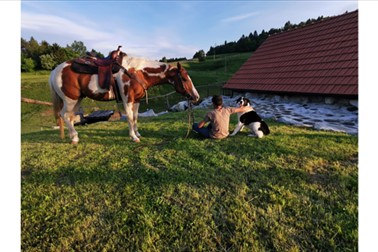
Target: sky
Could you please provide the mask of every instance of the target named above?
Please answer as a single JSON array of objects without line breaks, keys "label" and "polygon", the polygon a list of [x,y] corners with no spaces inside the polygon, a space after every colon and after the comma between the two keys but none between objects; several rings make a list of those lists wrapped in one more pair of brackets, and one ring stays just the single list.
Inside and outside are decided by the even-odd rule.
[{"label": "sky", "polygon": [[338,15],[358,9],[358,1],[348,1],[21,1],[21,37],[28,40],[33,36],[39,43],[44,40],[51,44],[56,43],[63,47],[70,45],[75,41],[82,41],[89,51],[93,49],[106,55],[111,51],[122,45],[122,50],[132,56],[158,60],[163,57],[170,58],[176,58],[185,57],[190,60],[196,52],[200,50],[208,51],[210,47],[237,40],[243,35],[247,36],[255,31],[260,34],[262,30],[268,31],[272,28],[281,28],[288,21],[294,24],[313,18]]}]

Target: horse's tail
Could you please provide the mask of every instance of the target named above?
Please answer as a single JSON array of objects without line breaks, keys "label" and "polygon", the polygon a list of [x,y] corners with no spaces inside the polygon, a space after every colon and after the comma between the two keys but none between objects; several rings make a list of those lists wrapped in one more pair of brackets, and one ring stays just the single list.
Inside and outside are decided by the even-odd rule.
[{"label": "horse's tail", "polygon": [[53,106],[53,110],[54,116],[60,129],[60,136],[63,140],[64,138],[64,131],[63,120],[60,113],[63,107],[63,101],[61,97],[58,94],[55,89],[57,88],[56,81],[56,74],[57,68],[55,68],[51,73],[49,79],[49,83],[51,95]]}]

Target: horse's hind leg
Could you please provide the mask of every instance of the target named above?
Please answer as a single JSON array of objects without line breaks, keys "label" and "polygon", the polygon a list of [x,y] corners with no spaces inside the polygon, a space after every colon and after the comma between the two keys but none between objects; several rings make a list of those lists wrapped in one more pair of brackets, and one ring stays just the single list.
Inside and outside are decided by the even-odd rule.
[{"label": "horse's hind leg", "polygon": [[63,119],[60,115],[58,119],[57,120],[57,121],[60,131],[60,138],[63,139],[65,138],[64,129],[64,124],[63,126],[64,122]]},{"label": "horse's hind leg", "polygon": [[69,102],[67,99],[66,102],[64,104],[63,108],[61,111],[61,116],[66,124],[66,125],[68,129],[70,138],[71,138],[72,144],[76,144],[80,141],[79,140],[78,134],[74,127],[74,121],[75,113],[74,115],[75,109],[77,109],[78,108],[80,101],[70,100],[69,98]]},{"label": "horse's hind leg", "polygon": [[133,108],[133,128],[135,135],[139,138],[141,137],[140,133],[138,131],[137,122],[138,118],[138,114],[139,108],[140,103],[134,103]]},{"label": "horse's hind leg", "polygon": [[124,104],[125,108],[125,110],[127,117],[129,129],[129,136],[131,137],[132,141],[136,142],[140,142],[140,140],[138,136],[135,133],[134,126],[135,128],[134,121],[133,104],[133,103],[129,102],[131,103]]}]

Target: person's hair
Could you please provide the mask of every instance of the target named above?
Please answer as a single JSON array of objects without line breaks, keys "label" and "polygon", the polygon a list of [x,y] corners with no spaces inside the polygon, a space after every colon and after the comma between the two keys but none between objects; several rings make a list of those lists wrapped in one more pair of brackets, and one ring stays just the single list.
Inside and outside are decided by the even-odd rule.
[{"label": "person's hair", "polygon": [[223,102],[222,96],[218,95],[214,95],[212,98],[212,103],[216,106],[220,106],[224,103]]}]

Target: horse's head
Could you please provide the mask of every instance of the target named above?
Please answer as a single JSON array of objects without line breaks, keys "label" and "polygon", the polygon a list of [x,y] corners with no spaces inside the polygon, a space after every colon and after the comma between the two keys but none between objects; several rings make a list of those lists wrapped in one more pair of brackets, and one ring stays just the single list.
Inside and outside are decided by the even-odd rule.
[{"label": "horse's head", "polygon": [[197,102],[198,101],[200,97],[189,75],[186,70],[182,67],[180,63],[177,63],[177,68],[173,68],[169,70],[169,75],[168,80],[174,87],[177,93],[179,93],[191,99],[195,102]]}]

